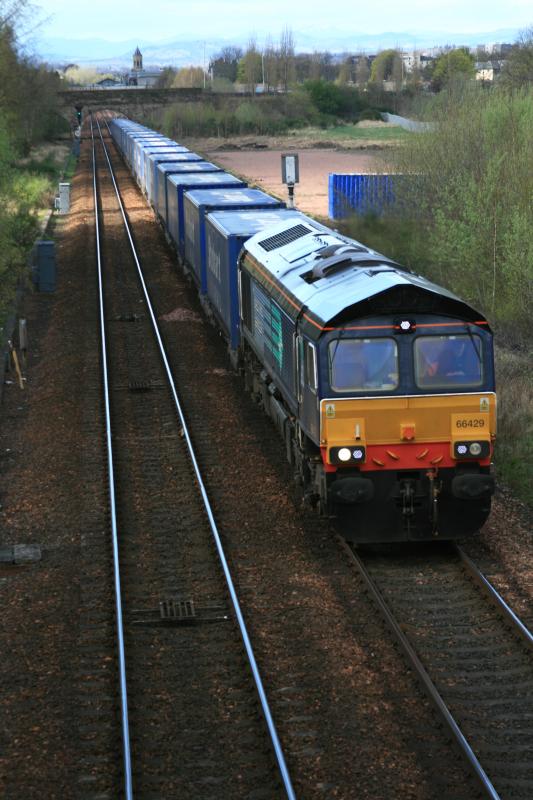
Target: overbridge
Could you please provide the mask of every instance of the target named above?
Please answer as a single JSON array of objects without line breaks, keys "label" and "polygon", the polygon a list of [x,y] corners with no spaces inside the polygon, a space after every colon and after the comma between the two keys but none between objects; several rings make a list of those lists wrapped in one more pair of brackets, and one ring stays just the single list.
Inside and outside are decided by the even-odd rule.
[{"label": "overbridge", "polygon": [[204,95],[204,89],[182,88],[162,89],[131,87],[96,89],[76,88],[60,91],[62,114],[70,120],[76,116],[76,111],[81,111],[84,115],[89,112],[107,109],[121,113],[134,119],[143,118],[153,110],[172,104],[199,101]]}]

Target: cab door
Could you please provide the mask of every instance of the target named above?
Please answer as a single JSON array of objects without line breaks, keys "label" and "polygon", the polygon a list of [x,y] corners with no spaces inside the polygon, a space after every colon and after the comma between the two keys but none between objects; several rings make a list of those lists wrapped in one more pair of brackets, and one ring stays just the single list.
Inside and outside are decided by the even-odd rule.
[{"label": "cab door", "polygon": [[298,393],[300,426],[304,431],[315,443],[319,445],[319,412],[317,351],[314,344],[302,336],[298,336],[298,368],[299,380]]}]

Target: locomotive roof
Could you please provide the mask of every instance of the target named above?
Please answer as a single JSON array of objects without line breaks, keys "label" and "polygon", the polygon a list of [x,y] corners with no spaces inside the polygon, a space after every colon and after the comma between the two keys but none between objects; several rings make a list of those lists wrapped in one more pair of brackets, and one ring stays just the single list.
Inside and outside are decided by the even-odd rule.
[{"label": "locomotive roof", "polygon": [[391,259],[355,241],[323,227],[308,217],[300,221],[289,220],[251,237],[244,245],[244,252],[250,255],[245,267],[269,292],[292,318],[302,316],[302,324],[312,338],[317,338],[325,330],[332,330],[357,317],[368,317],[381,313],[401,315],[412,313],[431,313],[453,317],[460,320],[486,322],[480,314],[451,292],[410,271]]}]

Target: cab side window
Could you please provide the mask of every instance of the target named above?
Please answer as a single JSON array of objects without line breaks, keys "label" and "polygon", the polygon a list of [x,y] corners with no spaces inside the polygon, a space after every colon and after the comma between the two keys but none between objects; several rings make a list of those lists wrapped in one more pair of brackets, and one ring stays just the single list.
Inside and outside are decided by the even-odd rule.
[{"label": "cab side window", "polygon": [[303,375],[305,384],[315,395],[317,391],[317,370],[316,347],[306,340],[303,340],[303,347],[304,352],[303,357]]}]

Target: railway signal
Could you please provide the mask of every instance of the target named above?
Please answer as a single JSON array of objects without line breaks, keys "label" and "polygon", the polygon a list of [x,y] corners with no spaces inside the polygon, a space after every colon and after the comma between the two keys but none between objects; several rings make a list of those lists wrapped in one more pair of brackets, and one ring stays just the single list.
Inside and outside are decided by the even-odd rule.
[{"label": "railway signal", "polygon": [[292,210],[295,207],[294,200],[294,185],[299,182],[299,158],[298,154],[281,154],[282,168],[282,182],[288,185],[288,196],[287,207]]}]

